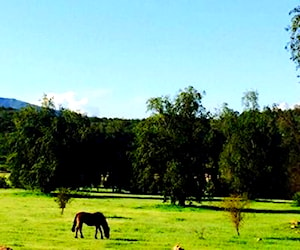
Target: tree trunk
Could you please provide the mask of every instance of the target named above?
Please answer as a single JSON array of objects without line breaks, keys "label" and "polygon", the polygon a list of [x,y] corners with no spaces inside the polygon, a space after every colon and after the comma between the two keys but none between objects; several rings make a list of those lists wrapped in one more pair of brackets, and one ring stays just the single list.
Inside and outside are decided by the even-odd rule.
[{"label": "tree trunk", "polygon": [[186,198],[184,195],[180,195],[178,198],[178,205],[181,206],[185,206],[185,202]]}]

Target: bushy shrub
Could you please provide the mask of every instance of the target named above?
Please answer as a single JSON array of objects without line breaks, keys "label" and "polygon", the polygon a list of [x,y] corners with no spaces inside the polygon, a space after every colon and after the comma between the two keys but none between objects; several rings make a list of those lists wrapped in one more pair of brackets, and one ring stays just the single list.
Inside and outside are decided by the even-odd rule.
[{"label": "bushy shrub", "polygon": [[0,176],[0,188],[9,188],[10,187],[7,181],[7,178],[3,176]]},{"label": "bushy shrub", "polygon": [[293,197],[294,202],[296,206],[300,206],[300,192],[296,192]]},{"label": "bushy shrub", "polygon": [[61,207],[61,214],[63,214],[65,208],[68,203],[70,203],[71,199],[71,193],[70,189],[66,188],[60,188],[58,192],[56,199],[55,197],[55,202],[57,202],[59,206],[60,209]]},{"label": "bushy shrub", "polygon": [[229,212],[229,217],[233,224],[236,230],[238,237],[240,234],[239,230],[241,225],[243,224],[245,217],[244,209],[249,207],[250,202],[249,201],[246,195],[243,196],[239,195],[232,195],[229,197],[224,199],[223,202],[223,206],[225,210]]}]

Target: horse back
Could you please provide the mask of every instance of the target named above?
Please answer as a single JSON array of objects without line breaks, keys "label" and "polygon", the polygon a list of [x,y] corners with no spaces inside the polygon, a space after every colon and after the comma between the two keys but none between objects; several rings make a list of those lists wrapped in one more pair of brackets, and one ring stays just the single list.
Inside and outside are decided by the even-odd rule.
[{"label": "horse back", "polygon": [[89,226],[97,226],[101,224],[105,218],[103,214],[99,212],[94,213],[80,212],[76,215],[78,222],[84,223]]}]

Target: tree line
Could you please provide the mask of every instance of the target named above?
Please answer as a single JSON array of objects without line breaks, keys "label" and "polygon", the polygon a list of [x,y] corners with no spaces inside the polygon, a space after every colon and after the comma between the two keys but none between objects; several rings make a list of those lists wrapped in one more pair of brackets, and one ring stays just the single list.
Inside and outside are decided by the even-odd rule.
[{"label": "tree line", "polygon": [[257,92],[248,91],[243,98],[244,111],[240,113],[231,109],[226,105],[215,114],[208,112],[202,104],[203,94],[191,86],[178,92],[173,99],[167,96],[148,99],[147,107],[151,114],[148,118],[138,120],[114,119],[91,117],[62,108],[55,110],[52,98],[44,97],[40,108],[29,106],[19,110],[0,108],[0,159],[1,169],[10,171],[10,183],[15,187],[40,190],[47,193],[62,187],[74,189],[81,187],[97,187],[101,185],[112,188],[117,191],[125,190],[137,193],[161,194],[173,203],[183,204],[190,198],[200,200],[204,197],[247,193],[250,198],[290,198],[295,192],[300,191],[300,107],[283,111],[276,106],[259,109]]}]

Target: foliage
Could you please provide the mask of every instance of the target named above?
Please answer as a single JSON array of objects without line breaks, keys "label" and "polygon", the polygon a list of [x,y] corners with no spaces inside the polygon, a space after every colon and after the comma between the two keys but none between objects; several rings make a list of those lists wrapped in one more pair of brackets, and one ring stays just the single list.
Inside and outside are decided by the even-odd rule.
[{"label": "foliage", "polygon": [[9,138],[9,134],[14,131],[13,114],[14,116],[15,110],[12,110],[14,109],[0,107],[0,171],[8,171],[8,168],[5,163],[6,163],[6,159],[10,149],[9,148],[9,144],[8,142]]},{"label": "foliage", "polygon": [[249,201],[246,196],[235,195],[231,195],[230,197],[224,199],[222,204],[225,209],[229,214],[230,219],[232,222],[236,230],[238,236],[240,236],[240,228],[244,222],[245,218],[245,214],[243,210],[249,207]]},{"label": "foliage", "polygon": [[20,110],[0,109],[0,165],[2,170],[10,173],[10,183],[14,186],[48,193],[60,187],[75,189],[82,187],[97,188],[101,185],[118,192],[127,191],[143,193],[162,194],[173,203],[184,205],[186,199],[199,200],[204,197],[225,196],[233,192],[247,192],[250,198],[292,198],[292,195],[300,190],[300,117],[299,106],[289,110],[281,110],[275,106],[259,110],[258,93],[254,91],[245,92],[243,99],[245,109],[241,114],[231,109],[225,103],[221,112],[213,116],[205,110],[202,104],[202,94],[192,87],[188,87],[176,95],[173,99],[167,96],[148,99],[148,109],[153,113],[147,119],[139,120],[111,119],[90,117],[62,108],[55,110],[52,100],[44,96],[41,108],[29,106]]},{"label": "foliage", "polygon": [[180,205],[184,205],[185,201],[188,196],[196,196],[199,200],[202,196],[204,183],[203,181],[204,177],[206,157],[206,135],[209,130],[209,122],[204,108],[201,103],[202,95],[192,87],[188,87],[177,95],[172,102],[169,97],[163,97],[153,98],[148,101],[148,109],[153,112],[152,116],[140,123],[137,128],[136,136],[136,142],[137,148],[134,154],[134,162],[135,180],[137,180],[137,188],[144,191],[151,191],[155,190],[163,193],[166,197],[170,197],[172,203],[178,202]]},{"label": "foliage", "polygon": [[59,187],[66,187],[73,188],[92,186],[99,186],[101,182],[101,176],[109,177],[106,185],[120,190],[123,188],[129,189],[130,177],[130,161],[128,154],[133,145],[133,128],[138,121],[132,121],[117,119],[106,119],[90,118],[75,112],[62,108],[55,110],[53,100],[44,96],[41,108],[29,106],[18,111],[14,111],[13,116],[4,116],[5,120],[4,124],[9,124],[6,118],[12,123],[14,129],[3,132],[0,137],[6,143],[0,144],[3,149],[0,153],[4,153],[0,158],[0,163],[7,164],[11,172],[10,179],[14,186],[29,189],[37,189],[47,193]]},{"label": "foliage", "polygon": [[256,91],[248,91],[246,92],[245,92],[243,97],[242,98],[242,102],[244,106],[245,110],[259,110],[258,97],[258,92]]},{"label": "foliage", "polygon": [[15,114],[14,121],[16,129],[10,135],[10,154],[8,157],[8,162],[12,168],[10,178],[13,185],[17,187],[24,187],[33,189],[37,188],[46,191],[51,190],[51,185],[57,163],[54,151],[56,147],[56,140],[55,136],[52,132],[53,127],[51,126],[55,118],[55,112],[49,103],[50,106],[43,107],[39,110],[33,107],[29,106],[23,109],[19,112]]},{"label": "foliage", "polygon": [[9,188],[10,186],[7,181],[7,178],[4,176],[0,176],[0,188]]},{"label": "foliage", "polygon": [[296,206],[300,206],[300,192],[296,192],[293,196],[293,199]]},{"label": "foliage", "polygon": [[55,197],[55,201],[59,206],[59,207],[61,210],[61,215],[63,215],[65,209],[67,204],[71,202],[71,193],[70,189],[64,188],[59,188],[56,198]]},{"label": "foliage", "polygon": [[281,154],[285,154],[285,160],[284,164],[286,171],[288,175],[288,186],[289,192],[287,192],[289,198],[296,192],[300,191],[300,131],[300,107],[296,107],[292,110],[282,111],[278,110],[278,117],[277,122],[279,130],[282,135],[282,150]]},{"label": "foliage", "polygon": [[293,17],[291,19],[291,23],[287,28],[286,30],[289,32],[290,38],[286,48],[291,53],[291,57],[290,59],[297,65],[297,69],[299,69],[300,63],[300,35],[299,37],[300,31],[300,6],[296,6],[289,14]]},{"label": "foliage", "polygon": [[247,193],[251,198],[258,197],[271,197],[274,195],[283,197],[286,192],[285,186],[287,181],[285,169],[282,167],[285,160],[285,154],[283,154],[281,136],[280,132],[276,124],[277,118],[277,112],[267,109],[262,113],[257,110],[251,110],[245,111],[239,116],[232,113],[227,114],[223,119],[221,129],[226,137],[226,142],[221,153],[219,162],[220,166],[221,177],[229,186],[230,192]]}]

